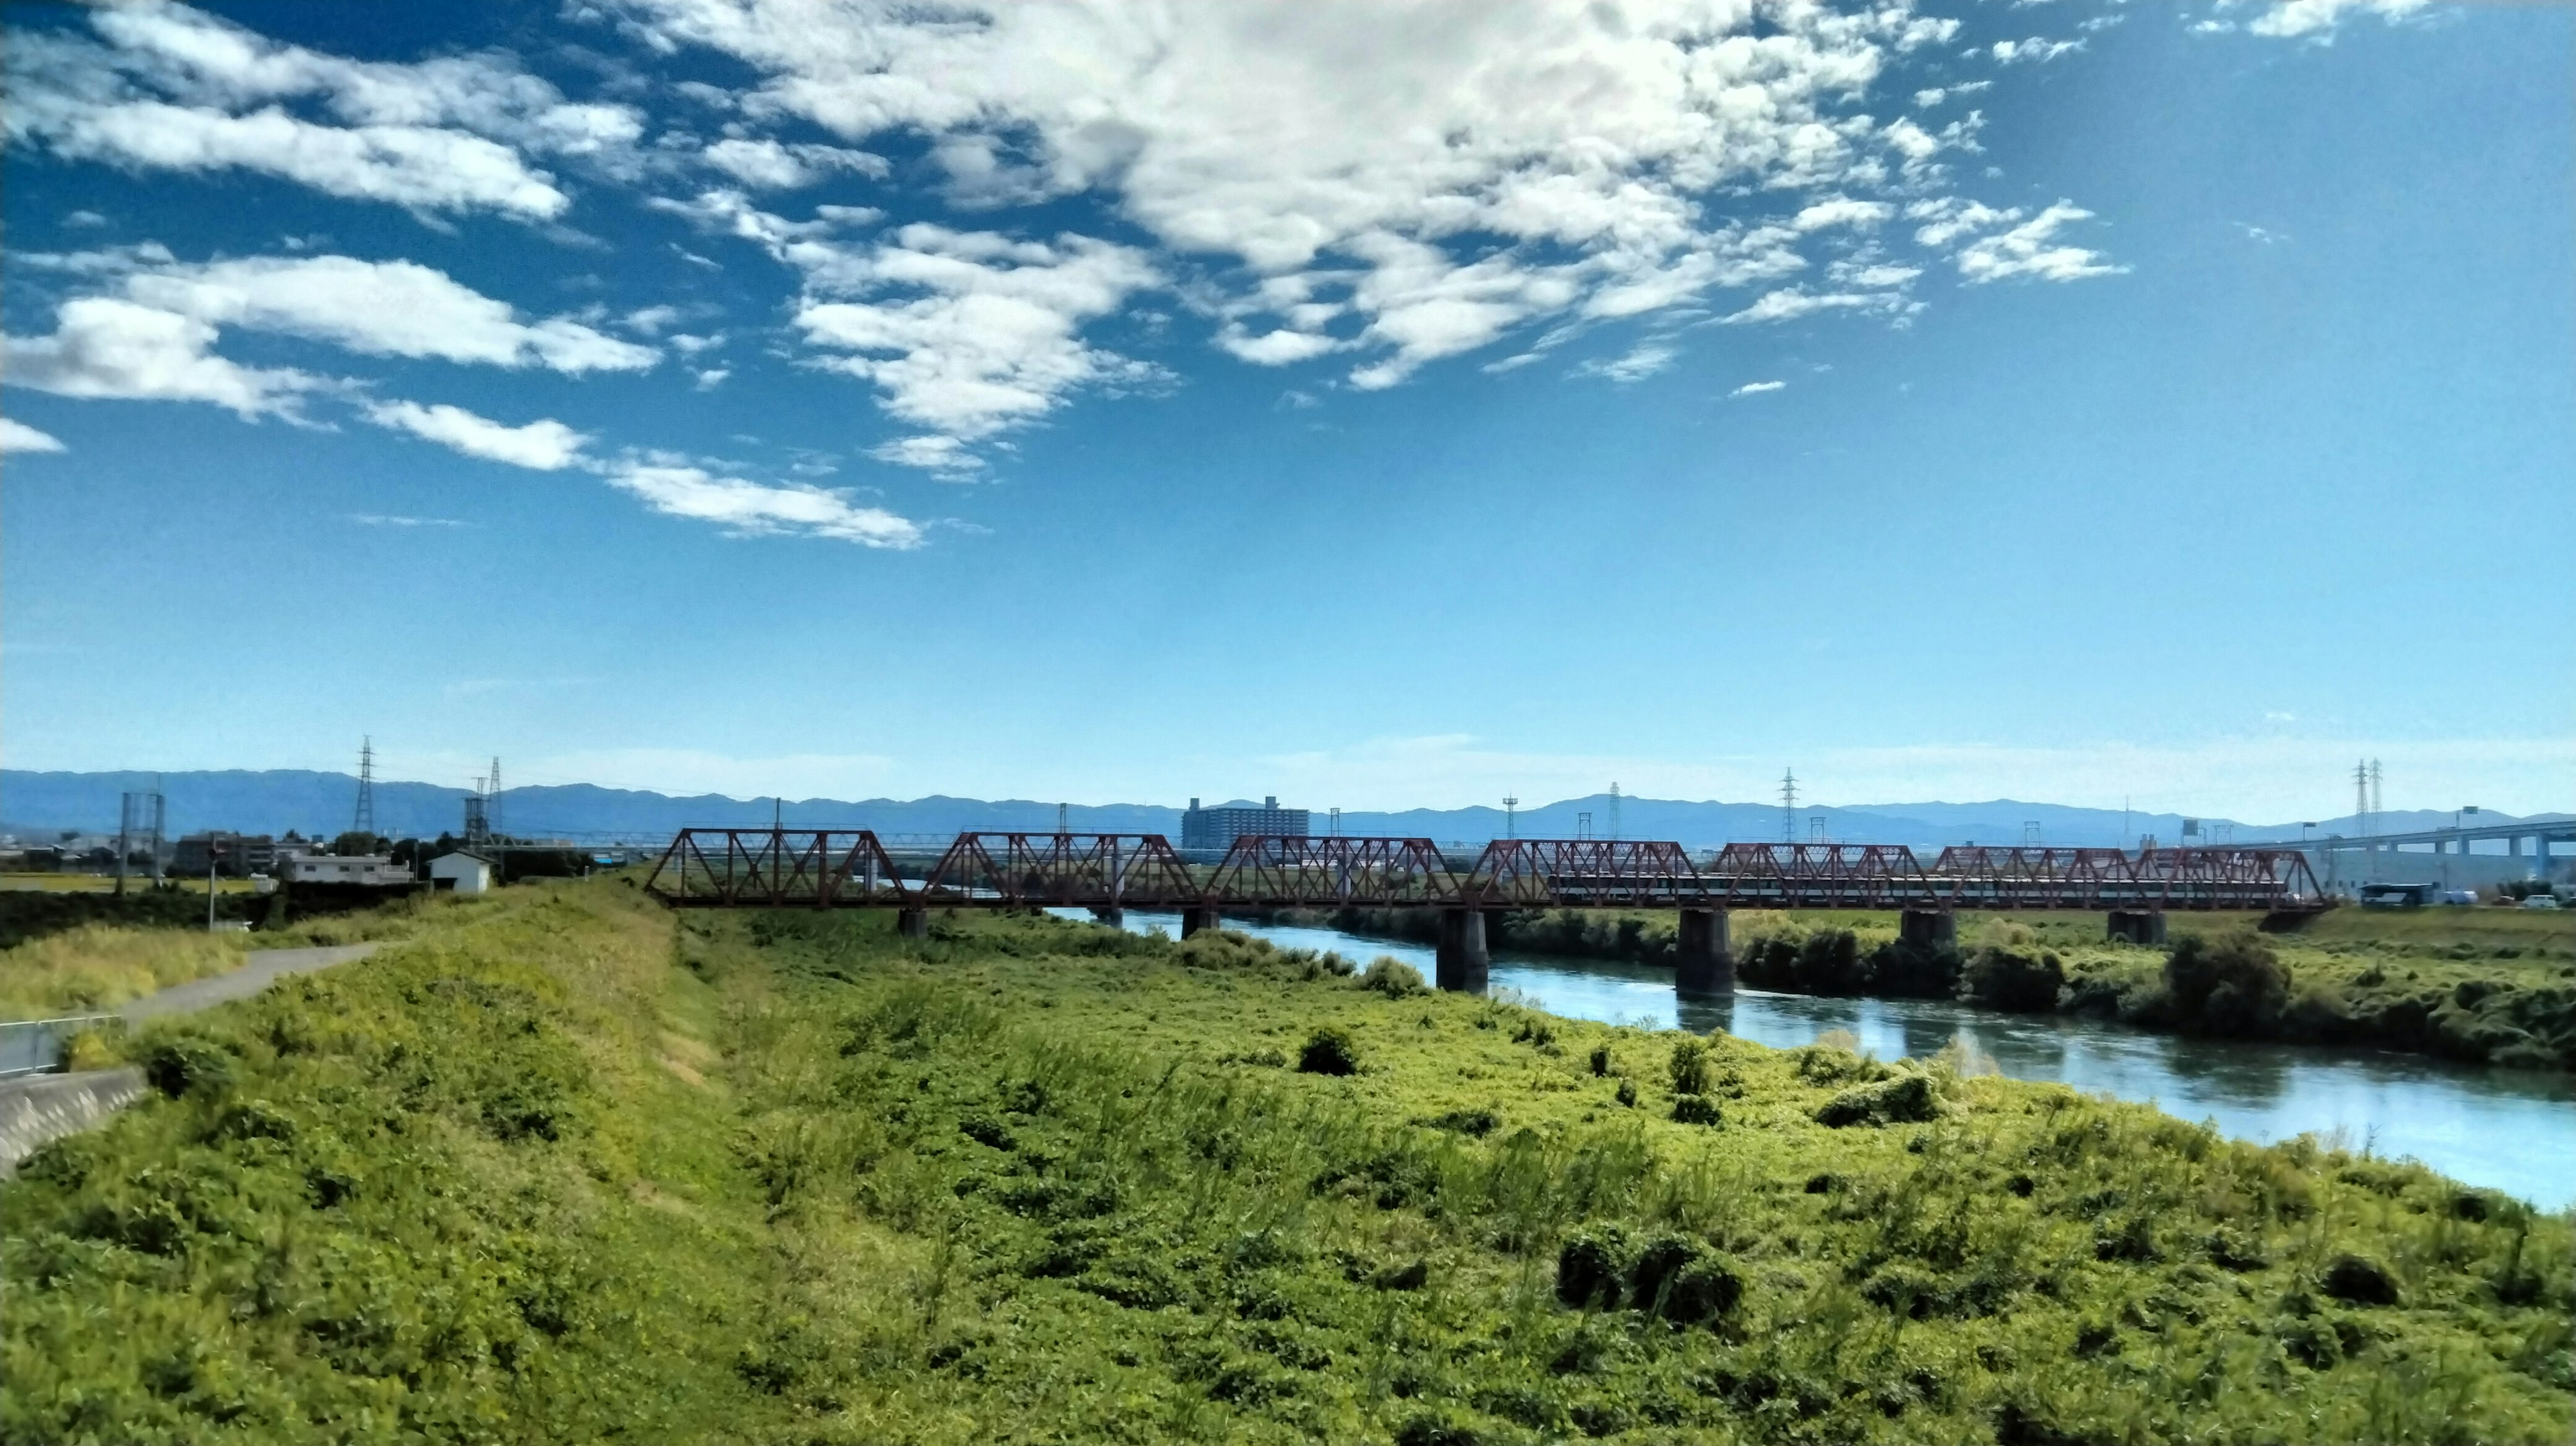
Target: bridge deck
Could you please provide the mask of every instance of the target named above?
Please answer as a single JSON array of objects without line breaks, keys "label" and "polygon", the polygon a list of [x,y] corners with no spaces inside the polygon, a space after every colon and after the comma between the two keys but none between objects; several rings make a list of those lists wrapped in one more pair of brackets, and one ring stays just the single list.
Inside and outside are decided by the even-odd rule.
[{"label": "bridge deck", "polygon": [[933,861],[901,865],[870,830],[684,829],[663,852],[645,887],[673,907],[1018,908],[1037,906],[1163,910],[1428,907],[1458,909],[1797,909],[2230,911],[2301,912],[2328,906],[2306,859],[2294,848],[2203,848],[2155,850],[1950,848],[1927,866],[1909,849],[1898,846],[1733,844],[1699,859],[1675,842],[1496,839],[1462,869],[1424,838],[1246,836],[1213,865],[1188,863],[1161,835],[964,833]]}]

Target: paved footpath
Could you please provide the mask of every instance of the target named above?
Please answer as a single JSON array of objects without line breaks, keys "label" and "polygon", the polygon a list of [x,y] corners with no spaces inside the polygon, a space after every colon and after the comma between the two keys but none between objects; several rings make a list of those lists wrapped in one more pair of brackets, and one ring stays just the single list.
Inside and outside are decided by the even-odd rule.
[{"label": "paved footpath", "polygon": [[[26,1156],[45,1143],[93,1125],[146,1093],[140,1070],[130,1067],[68,1074],[40,1074],[0,1080],[0,1180],[5,1180]],[[372,943],[251,952],[243,968],[182,984],[134,1001],[115,1012],[128,1023],[192,1012],[254,995],[279,977],[320,970],[366,957],[382,946]]]}]

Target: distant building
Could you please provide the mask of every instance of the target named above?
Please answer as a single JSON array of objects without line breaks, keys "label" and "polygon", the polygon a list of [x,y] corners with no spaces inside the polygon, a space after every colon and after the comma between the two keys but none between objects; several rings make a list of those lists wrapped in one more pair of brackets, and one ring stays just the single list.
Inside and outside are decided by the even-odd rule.
[{"label": "distant building", "polygon": [[1231,807],[1201,808],[1197,798],[1192,798],[1183,819],[1181,848],[1196,851],[1224,851],[1240,836],[1307,836],[1310,831],[1310,812],[1305,809],[1280,809],[1276,796],[1268,796],[1261,807]]},{"label": "distant building", "polygon": [[407,888],[417,882],[410,871],[383,855],[337,856],[318,854],[287,854],[278,863],[278,878],[289,884],[326,884],[370,888]]},{"label": "distant building", "polygon": [[438,856],[429,862],[428,869],[433,889],[467,895],[476,895],[489,891],[493,885],[493,867],[489,860],[477,854],[460,850]]},{"label": "distant building", "polygon": [[203,876],[209,872],[210,860],[218,873],[236,878],[271,871],[277,863],[279,852],[276,839],[268,835],[247,835],[226,831],[213,831],[181,837],[175,844],[169,872],[183,876]]}]

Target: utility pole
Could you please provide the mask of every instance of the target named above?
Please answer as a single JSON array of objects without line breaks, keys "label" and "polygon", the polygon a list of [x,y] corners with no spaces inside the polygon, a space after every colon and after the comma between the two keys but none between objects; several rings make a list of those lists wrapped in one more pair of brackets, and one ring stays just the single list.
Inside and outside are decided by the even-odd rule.
[{"label": "utility pole", "polygon": [[1796,844],[1795,816],[1796,810],[1797,788],[1793,768],[1785,770],[1781,786],[1783,843],[1792,845]]},{"label": "utility pole", "polygon": [[1516,838],[1516,809],[1518,801],[1516,796],[1506,795],[1503,800],[1506,811],[1506,840]]},{"label": "utility pole", "polygon": [[217,865],[221,849],[210,828],[208,839],[208,852],[209,858],[207,931],[213,933],[216,927]]},{"label": "utility pole", "polygon": [[501,833],[502,823],[499,796],[502,790],[500,759],[496,756],[492,759],[487,791],[487,829],[496,834]]}]

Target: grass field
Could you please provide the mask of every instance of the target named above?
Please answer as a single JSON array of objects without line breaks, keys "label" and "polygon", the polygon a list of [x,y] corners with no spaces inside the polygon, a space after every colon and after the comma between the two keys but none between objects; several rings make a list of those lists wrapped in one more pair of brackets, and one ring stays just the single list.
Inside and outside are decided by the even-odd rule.
[{"label": "grass field", "polygon": [[617,880],[514,888],[479,909],[434,916],[374,959],[131,1041],[163,1093],[98,1132],[51,1147],[0,1192],[5,1440],[1382,1441],[2393,1442],[2563,1442],[2571,1409],[2572,1224],[2421,1171],[2299,1143],[2255,1149],[2140,1109],[1976,1074],[1957,1059],[1879,1066],[1831,1048],[1790,1051],[1565,1021],[1211,933],[1181,945],[1046,919],[943,918],[917,943],[873,915],[669,915]]}]

